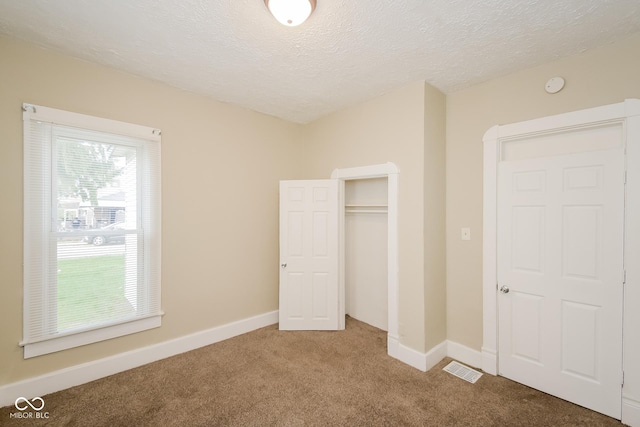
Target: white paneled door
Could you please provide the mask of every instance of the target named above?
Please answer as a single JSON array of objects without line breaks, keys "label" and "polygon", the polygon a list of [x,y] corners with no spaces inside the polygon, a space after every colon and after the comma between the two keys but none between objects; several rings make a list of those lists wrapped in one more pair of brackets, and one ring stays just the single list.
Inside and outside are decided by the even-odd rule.
[{"label": "white paneled door", "polygon": [[505,377],[619,419],[621,415],[624,196],[624,154],[622,148],[501,162],[498,168],[498,253],[499,373]]},{"label": "white paneled door", "polygon": [[279,329],[284,330],[337,330],[339,326],[338,239],[338,180],[305,180],[303,181],[280,181],[280,288]]}]

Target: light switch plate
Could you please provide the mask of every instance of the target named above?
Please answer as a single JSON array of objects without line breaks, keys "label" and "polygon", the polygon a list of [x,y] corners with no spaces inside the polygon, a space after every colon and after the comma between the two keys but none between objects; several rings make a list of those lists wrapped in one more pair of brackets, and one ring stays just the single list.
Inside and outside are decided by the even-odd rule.
[{"label": "light switch plate", "polygon": [[471,240],[471,237],[470,228],[461,228],[461,240]]}]

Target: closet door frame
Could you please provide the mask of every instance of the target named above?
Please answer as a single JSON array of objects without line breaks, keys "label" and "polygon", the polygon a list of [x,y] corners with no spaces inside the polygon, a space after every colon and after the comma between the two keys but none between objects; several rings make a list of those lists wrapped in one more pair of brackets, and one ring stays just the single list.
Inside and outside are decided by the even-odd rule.
[{"label": "closet door frame", "polygon": [[399,338],[398,327],[398,291],[399,285],[398,252],[398,188],[399,168],[394,164],[389,162],[384,164],[340,169],[335,169],[330,178],[338,180],[339,204],[339,222],[338,226],[339,232],[339,271],[338,275],[339,285],[339,329],[345,328],[345,237],[345,181],[350,180],[378,178],[387,178],[388,184],[388,209],[387,214],[388,252],[387,256],[388,286],[388,339],[387,343],[388,355],[398,359]]}]

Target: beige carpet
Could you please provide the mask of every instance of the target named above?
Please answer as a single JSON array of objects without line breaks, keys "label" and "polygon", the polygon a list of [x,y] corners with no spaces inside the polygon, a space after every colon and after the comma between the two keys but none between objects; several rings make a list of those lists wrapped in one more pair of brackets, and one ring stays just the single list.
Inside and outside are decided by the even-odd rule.
[{"label": "beige carpet", "polygon": [[446,359],[426,374],[386,356],[386,333],[349,317],[346,330],[338,332],[280,332],[274,325],[219,343],[67,390],[43,396],[50,418],[46,420],[9,419],[9,413],[17,411],[12,407],[0,408],[0,426],[52,425],[108,426],[433,426],[621,426],[618,421],[502,378],[485,375],[472,385],[441,370],[451,359]]}]

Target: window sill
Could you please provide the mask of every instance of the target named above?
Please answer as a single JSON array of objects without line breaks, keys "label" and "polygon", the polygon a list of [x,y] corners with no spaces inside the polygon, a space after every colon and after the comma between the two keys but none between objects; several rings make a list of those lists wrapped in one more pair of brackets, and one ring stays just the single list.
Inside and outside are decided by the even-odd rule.
[{"label": "window sill", "polygon": [[19,345],[24,347],[24,359],[30,358],[72,348],[131,334],[159,327],[161,326],[161,314],[117,324],[107,326],[97,329],[89,330],[35,342],[21,342]]}]

